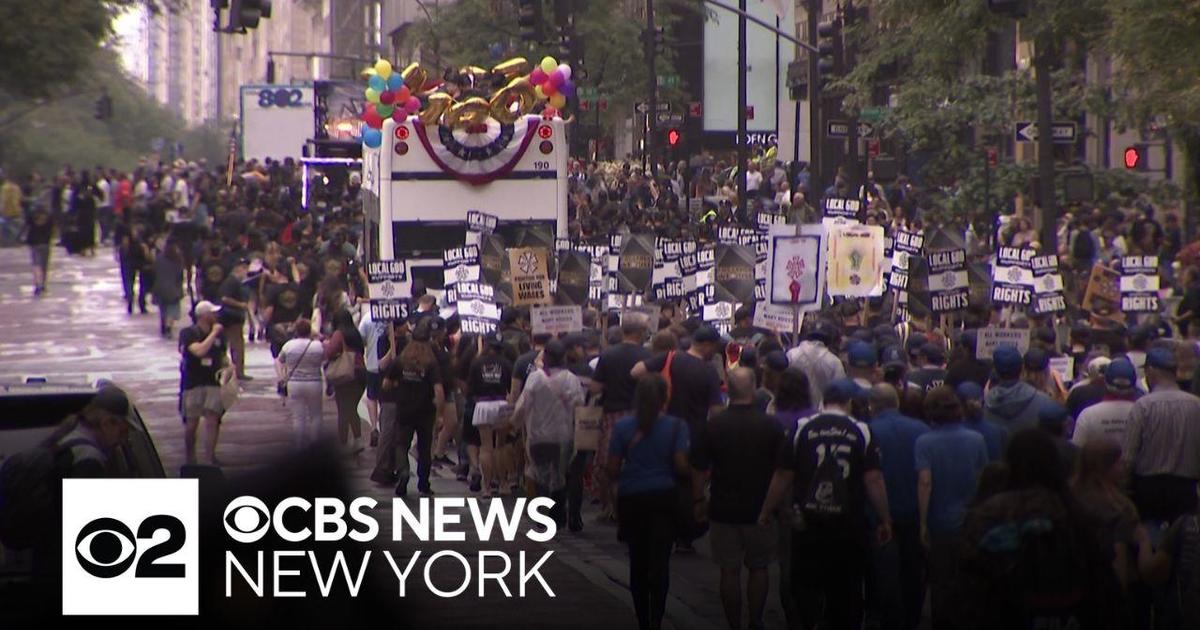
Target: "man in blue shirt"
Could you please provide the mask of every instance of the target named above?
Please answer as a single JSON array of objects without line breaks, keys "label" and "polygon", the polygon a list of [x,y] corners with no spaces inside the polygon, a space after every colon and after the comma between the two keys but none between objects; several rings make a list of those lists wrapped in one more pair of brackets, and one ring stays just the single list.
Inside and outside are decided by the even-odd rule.
[{"label": "man in blue shirt", "polygon": [[947,385],[931,390],[924,402],[925,417],[933,426],[933,430],[918,438],[914,449],[915,469],[918,473],[917,492],[921,539],[929,550],[929,583],[933,628],[945,627],[954,570],[957,560],[955,550],[957,536],[976,486],[979,474],[988,463],[987,447],[981,435],[963,426],[963,407],[954,390]]},{"label": "man in blue shirt", "polygon": [[1002,459],[1004,446],[1008,438],[1007,430],[995,423],[984,418],[983,411],[983,405],[984,391],[980,385],[972,381],[967,381],[957,385],[956,392],[964,407],[964,426],[969,429],[978,433],[984,438],[988,453],[989,461],[998,461]]},{"label": "man in blue shirt", "polygon": [[900,413],[898,393],[892,385],[881,383],[871,388],[868,397],[871,415],[869,426],[880,448],[881,464],[893,521],[893,534],[896,544],[879,548],[876,553],[883,618],[897,620],[897,627],[909,630],[916,627],[920,622],[924,598],[924,564],[919,533],[917,497],[917,476],[914,451],[918,438],[930,431],[924,423]]}]

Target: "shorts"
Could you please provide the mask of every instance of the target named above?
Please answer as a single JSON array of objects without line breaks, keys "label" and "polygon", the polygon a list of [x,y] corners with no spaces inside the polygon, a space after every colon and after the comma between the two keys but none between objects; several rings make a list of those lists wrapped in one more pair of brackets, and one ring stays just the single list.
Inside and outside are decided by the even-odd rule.
[{"label": "shorts", "polygon": [[382,375],[378,372],[366,371],[366,396],[368,400],[374,401],[378,401],[382,383]]},{"label": "shorts", "polygon": [[751,524],[735,524],[712,522],[709,531],[711,549],[713,558],[720,567],[732,569],[744,566],[750,570],[766,568],[774,558],[777,544],[777,532],[774,524],[765,525]]},{"label": "shorts", "polygon": [[220,387],[215,386],[202,386],[184,390],[181,395],[182,411],[185,420],[199,418],[207,413],[219,418],[224,412],[220,397]]},{"label": "shorts", "polygon": [[35,268],[46,269],[48,266],[50,255],[50,244],[30,245],[32,263]]},{"label": "shorts", "polygon": [[175,302],[160,304],[159,308],[162,315],[163,319],[175,321],[180,319],[182,314],[180,301],[175,301]]}]

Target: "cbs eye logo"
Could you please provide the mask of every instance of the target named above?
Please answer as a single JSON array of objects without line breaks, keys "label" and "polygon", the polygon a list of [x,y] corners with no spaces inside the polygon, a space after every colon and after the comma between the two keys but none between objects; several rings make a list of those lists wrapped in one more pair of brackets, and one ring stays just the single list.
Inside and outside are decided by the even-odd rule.
[{"label": "cbs eye logo", "polygon": [[[158,513],[141,521],[136,536],[122,521],[105,517],[94,519],[81,529],[76,539],[75,553],[81,569],[98,578],[113,578],[123,574],[137,561],[134,577],[140,578],[182,578],[187,575],[184,564],[161,562],[163,558],[174,554],[182,549],[187,537],[184,525],[177,517]],[[167,537],[165,541],[155,543],[146,548],[139,557],[137,553],[137,541],[155,539],[157,531],[167,531]]]},{"label": "cbs eye logo", "polygon": [[249,496],[241,496],[231,501],[226,508],[223,516],[223,520],[227,534],[234,540],[240,543],[253,543],[263,538],[269,528],[271,521],[271,512],[263,501],[255,497]]}]

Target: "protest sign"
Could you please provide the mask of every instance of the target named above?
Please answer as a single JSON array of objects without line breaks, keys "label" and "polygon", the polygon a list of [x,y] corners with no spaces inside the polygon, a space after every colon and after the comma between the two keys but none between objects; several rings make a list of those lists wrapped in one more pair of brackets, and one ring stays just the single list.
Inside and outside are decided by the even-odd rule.
[{"label": "protest sign", "polygon": [[653,281],[654,261],[654,243],[653,236],[649,234],[632,234],[623,238],[618,255],[617,266],[617,278],[616,291],[623,294],[644,294],[650,290]]},{"label": "protest sign", "polygon": [[533,334],[560,334],[576,332],[583,330],[582,307],[578,305],[566,305],[562,306],[534,306],[530,312],[530,321]]},{"label": "protest sign", "polygon": [[993,267],[991,301],[996,304],[1008,304],[1026,306],[1032,304],[1033,288],[1032,259],[1036,253],[1034,249],[1010,247],[1000,247],[997,252],[996,261]]},{"label": "protest sign", "polygon": [[714,297],[715,301],[732,302],[753,302],[756,281],[755,274],[755,254],[750,247],[742,245],[730,245],[718,244],[714,251],[714,266],[713,275]]},{"label": "protest sign", "polygon": [[1023,355],[1027,352],[1030,341],[1030,330],[1025,328],[1018,329],[1008,328],[987,327],[979,329],[977,333],[976,354],[976,359],[988,360],[992,359],[995,349],[1002,345],[1012,345]]},{"label": "protest sign", "polygon": [[547,264],[548,254],[547,250],[542,248],[513,248],[508,251],[512,290],[512,304],[519,305],[547,304],[551,302],[550,283]]},{"label": "protest sign", "polygon": [[1128,313],[1157,313],[1160,309],[1158,294],[1160,283],[1158,272],[1158,256],[1126,256],[1121,259],[1121,276],[1119,282],[1119,288],[1121,296],[1121,311]]},{"label": "protest sign", "polygon": [[369,308],[372,318],[376,321],[396,321],[406,319],[409,311],[409,290],[407,286],[407,269],[404,260],[391,260],[389,261],[373,261],[367,264],[367,276],[369,288]]},{"label": "protest sign", "polygon": [[584,305],[588,303],[593,271],[591,257],[587,252],[575,251],[559,251],[558,256],[558,273],[555,299],[557,304],[564,305]]},{"label": "protest sign", "polygon": [[854,198],[827,197],[822,201],[823,218],[836,218],[843,219],[847,221],[857,223],[860,211],[862,207],[861,200]]},{"label": "protest sign", "polygon": [[828,259],[826,290],[830,296],[867,297],[881,295],[884,289],[883,264],[884,235],[882,226],[843,225],[829,228],[827,239]]},{"label": "protest sign", "polygon": [[824,270],[824,232],[821,226],[807,226],[802,226],[800,235],[773,236],[771,246],[772,254],[770,276],[770,303],[780,305],[794,305],[806,311],[819,308],[823,296],[825,275]]},{"label": "protest sign", "polygon": [[969,276],[966,266],[966,249],[948,249],[927,253],[928,275],[928,284],[931,311],[938,313],[949,312],[966,309],[969,304]]},{"label": "protest sign", "polygon": [[801,323],[803,316],[803,311],[797,315],[793,307],[778,305],[765,301],[761,301],[756,304],[753,322],[754,327],[772,331],[778,333],[790,333]]},{"label": "protest sign", "polygon": [[1033,284],[1035,293],[1034,312],[1040,314],[1065,312],[1066,308],[1063,279],[1059,269],[1057,256],[1053,255],[1037,256],[1031,259],[1031,266],[1034,280]]},{"label": "protest sign", "polygon": [[1096,263],[1093,267],[1085,291],[1081,306],[1085,310],[1093,312],[1110,313],[1118,310],[1120,303],[1119,279],[1121,274],[1117,271],[1100,263]]}]

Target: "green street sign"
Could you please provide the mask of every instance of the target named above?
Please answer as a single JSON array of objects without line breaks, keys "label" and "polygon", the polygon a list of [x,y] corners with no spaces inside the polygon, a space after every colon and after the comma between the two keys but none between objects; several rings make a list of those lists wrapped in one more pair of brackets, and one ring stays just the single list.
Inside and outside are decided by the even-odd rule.
[{"label": "green street sign", "polygon": [[657,85],[660,87],[666,87],[671,88],[678,87],[680,83],[680,77],[677,75],[659,75],[657,78]]},{"label": "green street sign", "polygon": [[888,108],[887,107],[868,107],[862,109],[859,115],[860,120],[868,122],[879,122],[887,112]]}]

